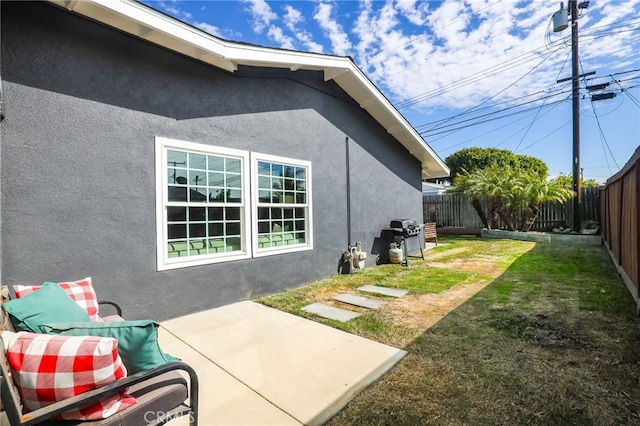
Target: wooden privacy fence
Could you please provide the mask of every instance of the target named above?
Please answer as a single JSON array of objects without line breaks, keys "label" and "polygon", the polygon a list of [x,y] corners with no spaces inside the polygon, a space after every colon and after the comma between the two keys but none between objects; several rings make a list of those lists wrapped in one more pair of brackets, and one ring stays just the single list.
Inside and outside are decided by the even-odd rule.
[{"label": "wooden privacy fence", "polygon": [[[464,195],[452,194],[423,196],[423,216],[424,222],[436,222],[437,226],[445,227],[482,228],[483,224],[471,204],[470,198]],[[538,217],[530,230],[546,231],[556,227],[572,227],[573,215],[573,200],[563,203],[542,203]],[[600,188],[582,188],[582,220],[600,222]],[[490,216],[490,200],[481,200],[485,212]]]},{"label": "wooden privacy fence", "polygon": [[620,274],[636,302],[638,312],[640,312],[640,302],[639,298],[640,280],[638,263],[639,257],[640,236],[639,232],[640,222],[640,148],[637,148],[633,156],[620,172],[608,179],[601,191],[602,236],[605,245]]}]

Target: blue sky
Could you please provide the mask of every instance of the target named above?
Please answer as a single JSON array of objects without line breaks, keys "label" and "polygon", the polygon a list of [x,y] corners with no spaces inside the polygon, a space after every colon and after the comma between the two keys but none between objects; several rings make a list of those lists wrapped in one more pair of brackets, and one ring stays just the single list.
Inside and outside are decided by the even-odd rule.
[{"label": "blue sky", "polygon": [[[261,0],[217,1],[173,0],[145,1],[151,6],[218,37],[265,46],[351,57],[424,138],[442,159],[464,147],[495,147],[539,158],[549,165],[550,176],[572,173],[572,123],[571,82],[555,83],[571,75],[570,28],[558,33],[553,32],[551,17],[560,7],[560,1],[479,0],[475,1],[451,0],[426,2],[411,0],[392,1],[350,0],[267,1]],[[640,0],[593,0],[579,15],[580,73],[597,72],[581,82],[581,165],[584,177],[604,181],[623,167],[640,143]],[[592,94],[615,93],[615,98],[593,101]],[[588,91],[585,87],[609,83],[603,91]]]}]

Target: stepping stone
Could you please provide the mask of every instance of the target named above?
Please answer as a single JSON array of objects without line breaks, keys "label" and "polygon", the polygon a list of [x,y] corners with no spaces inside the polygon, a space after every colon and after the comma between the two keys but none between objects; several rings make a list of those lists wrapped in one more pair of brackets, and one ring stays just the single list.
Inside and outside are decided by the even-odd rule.
[{"label": "stepping stone", "polygon": [[379,286],[371,285],[366,285],[358,288],[359,291],[382,294],[387,296],[396,297],[401,297],[407,294],[409,290],[398,289]]},{"label": "stepping stone", "polygon": [[386,304],[387,302],[382,301],[354,295],[346,293],[345,293],[334,296],[333,299],[341,302],[357,306],[372,309],[377,309]]},{"label": "stepping stone", "polygon": [[335,307],[321,303],[313,303],[302,308],[303,311],[311,313],[320,316],[324,318],[336,320],[342,322],[346,322],[357,317],[361,315],[359,313],[344,309]]}]

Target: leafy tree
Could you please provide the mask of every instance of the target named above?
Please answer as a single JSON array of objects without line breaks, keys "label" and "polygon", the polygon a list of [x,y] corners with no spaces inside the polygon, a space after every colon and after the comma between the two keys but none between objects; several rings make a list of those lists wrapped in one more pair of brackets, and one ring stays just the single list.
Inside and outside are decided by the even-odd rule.
[{"label": "leafy tree", "polygon": [[[557,177],[552,180],[560,185],[570,189],[574,188],[573,187],[573,177],[569,175],[561,174]],[[602,186],[594,179],[589,179],[585,180],[581,178],[580,181],[580,185],[582,188],[591,187],[597,187]]]},{"label": "leafy tree", "polygon": [[546,177],[548,173],[548,167],[543,161],[534,157],[514,154],[510,151],[494,148],[483,148],[474,147],[462,149],[445,158],[445,162],[451,171],[450,177],[453,182],[457,176],[466,172],[471,173],[479,169],[483,169],[495,165],[504,167],[508,166],[516,169],[520,168],[534,171],[541,175]]},{"label": "leafy tree", "polygon": [[[563,202],[573,197],[574,193],[568,188],[554,181],[550,181],[535,170],[495,165],[486,168],[478,169],[471,173],[465,173],[454,180],[454,191],[469,195],[472,199],[472,204],[478,213],[483,223],[488,229],[495,228],[499,218],[504,222],[509,230],[529,231],[539,213],[541,203],[553,201]],[[479,200],[484,197],[490,198],[492,202],[491,221],[489,221]]]}]

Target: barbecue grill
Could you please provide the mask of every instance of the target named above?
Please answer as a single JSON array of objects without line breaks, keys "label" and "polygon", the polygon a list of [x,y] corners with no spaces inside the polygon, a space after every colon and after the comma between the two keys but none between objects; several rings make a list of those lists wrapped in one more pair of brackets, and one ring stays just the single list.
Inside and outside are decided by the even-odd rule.
[{"label": "barbecue grill", "polygon": [[381,242],[380,254],[377,264],[390,263],[388,251],[390,244],[394,243],[403,249],[404,258],[403,265],[410,266],[408,258],[409,253],[420,251],[420,257],[424,260],[423,247],[423,225],[415,220],[399,218],[391,220],[388,229],[382,230],[380,238]]}]

